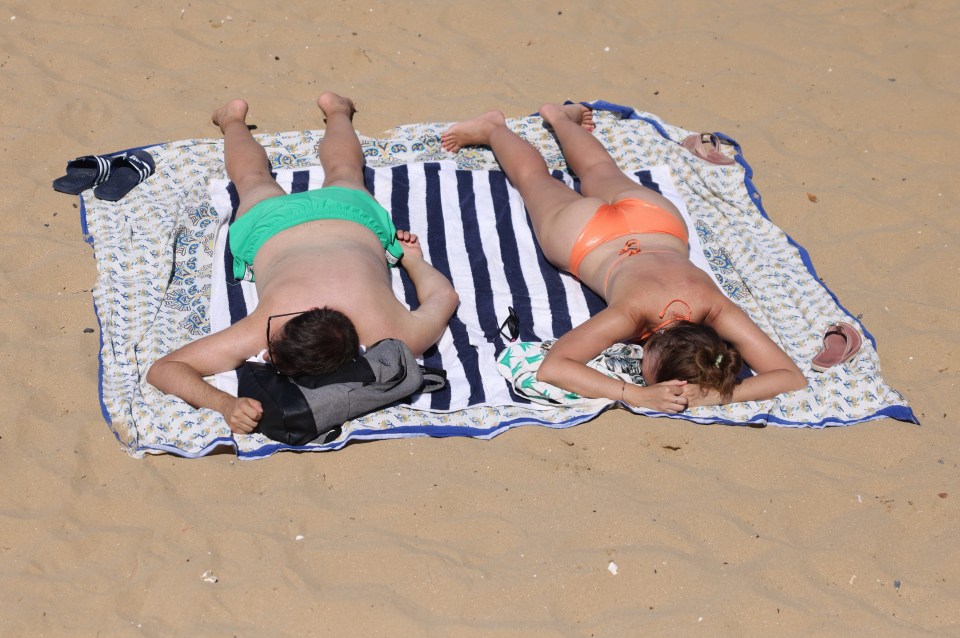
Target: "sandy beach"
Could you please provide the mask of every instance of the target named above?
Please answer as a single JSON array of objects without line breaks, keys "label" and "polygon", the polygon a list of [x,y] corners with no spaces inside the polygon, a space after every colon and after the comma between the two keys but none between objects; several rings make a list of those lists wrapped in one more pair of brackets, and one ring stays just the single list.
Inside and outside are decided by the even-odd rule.
[{"label": "sandy beach", "polygon": [[[528,2],[315,2],[133,3],[93,0],[84,4],[0,1],[0,76],[4,97],[0,210],[7,223],[0,289],[3,346],[0,445],[0,636],[434,636],[438,637],[705,636],[960,636],[960,399],[957,391],[960,345],[960,278],[953,258],[960,243],[959,183],[960,3],[819,2]],[[92,251],[82,236],[77,199],[50,188],[70,158],[175,140],[219,136],[209,114],[229,98],[246,98],[259,132],[323,128],[314,100],[327,88],[350,96],[359,108],[355,127],[369,137],[405,123],[456,121],[494,107],[512,117],[534,113],[543,101],[602,99],[648,111],[679,127],[727,133],[741,144],[770,218],[807,251],[824,283],[876,338],[885,381],[906,397],[922,425],[886,420],[823,430],[711,426],[634,416],[617,409],[569,430],[522,427],[490,440],[421,438],[354,444],[333,453],[281,454],[251,463],[224,452],[193,460],[163,454],[135,460],[119,449],[98,404],[98,325],[91,294],[98,277]]]}]

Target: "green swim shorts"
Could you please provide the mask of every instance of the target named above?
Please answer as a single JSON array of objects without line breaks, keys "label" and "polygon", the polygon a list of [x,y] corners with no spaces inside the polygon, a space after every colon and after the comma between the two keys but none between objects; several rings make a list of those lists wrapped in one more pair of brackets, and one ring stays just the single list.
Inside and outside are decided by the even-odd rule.
[{"label": "green swim shorts", "polygon": [[396,229],[388,212],[367,192],[335,186],[269,198],[258,203],[231,225],[229,231],[229,243],[233,258],[233,271],[236,279],[254,281],[253,262],[258,251],[265,242],[279,232],[309,221],[336,219],[351,221],[363,225],[376,234],[385,250],[385,257],[389,266],[395,266],[403,254],[402,246],[396,236]]}]

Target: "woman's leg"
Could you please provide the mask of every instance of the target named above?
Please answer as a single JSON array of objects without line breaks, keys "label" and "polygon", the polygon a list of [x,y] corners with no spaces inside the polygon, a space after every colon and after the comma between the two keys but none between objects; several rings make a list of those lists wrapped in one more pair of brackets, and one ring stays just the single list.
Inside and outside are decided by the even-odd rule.
[{"label": "woman's leg", "polygon": [[319,146],[319,157],[324,170],[325,177],[323,186],[337,186],[361,190],[366,190],[363,176],[364,160],[360,144],[351,120],[356,110],[352,100],[331,92],[325,92],[319,96],[316,102],[325,115],[326,130]]},{"label": "woman's leg", "polygon": [[213,123],[219,126],[224,135],[224,158],[227,172],[230,179],[236,187],[239,195],[238,217],[264,199],[284,194],[283,190],[276,182],[271,173],[271,166],[263,148],[253,137],[245,120],[249,108],[246,102],[238,99],[230,101],[212,114]]},{"label": "woman's leg", "polygon": [[554,104],[544,104],[539,113],[555,132],[568,163],[581,181],[581,192],[586,196],[598,197],[611,204],[627,197],[645,200],[667,210],[678,212],[672,203],[658,193],[635,182],[623,173],[601,143],[587,130],[592,127],[592,111],[586,106],[579,104],[560,105]]},{"label": "woman's leg", "polygon": [[466,146],[483,145],[490,147],[508,178],[521,195],[532,222],[537,239],[547,258],[560,268],[569,269],[569,257],[573,244],[583,227],[602,202],[584,198],[550,175],[543,159],[537,150],[507,127],[503,114],[497,111],[490,111],[476,118],[455,124],[442,135],[441,142],[446,151],[455,152]]}]

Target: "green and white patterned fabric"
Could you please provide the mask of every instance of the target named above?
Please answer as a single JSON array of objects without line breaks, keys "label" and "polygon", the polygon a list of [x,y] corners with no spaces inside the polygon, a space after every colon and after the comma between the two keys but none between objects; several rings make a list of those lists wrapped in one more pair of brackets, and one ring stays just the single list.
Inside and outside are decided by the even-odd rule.
[{"label": "green and white patterned fabric", "polygon": [[[605,399],[590,399],[538,380],[536,374],[547,352],[556,340],[549,340],[542,342],[519,342],[511,344],[502,350],[497,357],[497,368],[501,375],[510,381],[515,393],[537,403],[553,406],[562,405],[579,405],[594,403],[603,406],[610,403]],[[588,366],[614,378],[638,385],[646,385],[639,367],[642,357],[642,349],[639,345],[629,344],[615,344],[587,363]]]}]

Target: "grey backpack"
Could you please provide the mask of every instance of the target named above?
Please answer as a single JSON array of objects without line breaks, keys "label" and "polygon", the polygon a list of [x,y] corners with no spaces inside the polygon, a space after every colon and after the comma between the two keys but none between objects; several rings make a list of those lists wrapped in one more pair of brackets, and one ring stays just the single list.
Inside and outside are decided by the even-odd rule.
[{"label": "grey backpack", "polygon": [[279,374],[271,363],[247,362],[239,369],[238,396],[257,399],[263,407],[263,414],[255,431],[281,443],[297,446],[313,442],[322,443],[337,439],[346,421],[385,407],[419,392],[433,392],[446,386],[445,371],[420,366],[407,346],[400,340],[387,339],[378,342],[337,370],[323,375],[293,377]]}]

